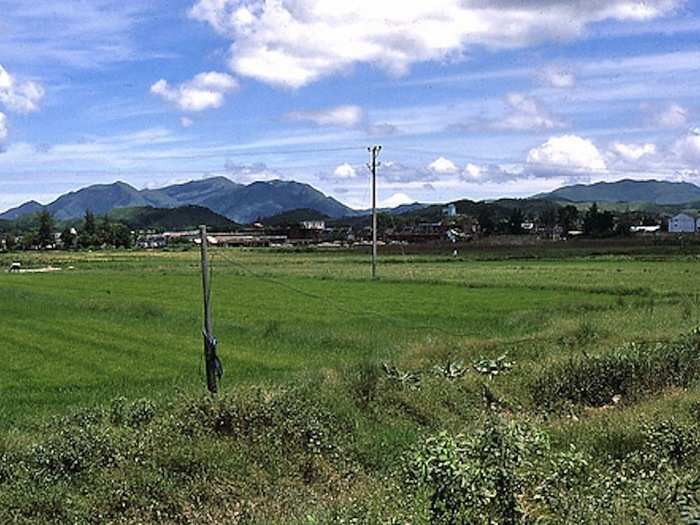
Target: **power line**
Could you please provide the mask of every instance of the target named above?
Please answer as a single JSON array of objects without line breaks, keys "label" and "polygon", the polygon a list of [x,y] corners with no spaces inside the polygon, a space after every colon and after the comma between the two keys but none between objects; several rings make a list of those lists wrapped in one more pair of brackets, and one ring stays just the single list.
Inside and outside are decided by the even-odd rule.
[{"label": "power line", "polygon": [[381,319],[396,325],[401,325],[403,329],[418,331],[432,331],[441,333],[448,336],[459,338],[470,337],[474,334],[457,333],[435,326],[417,324],[412,321],[370,310],[364,309],[361,311],[355,310],[342,303],[328,297],[302,289],[257,272],[246,265],[230,257],[224,252],[225,248],[216,251],[220,257],[224,259],[232,265],[259,280],[286,289],[302,296],[322,302],[338,311],[355,317],[374,320]]}]

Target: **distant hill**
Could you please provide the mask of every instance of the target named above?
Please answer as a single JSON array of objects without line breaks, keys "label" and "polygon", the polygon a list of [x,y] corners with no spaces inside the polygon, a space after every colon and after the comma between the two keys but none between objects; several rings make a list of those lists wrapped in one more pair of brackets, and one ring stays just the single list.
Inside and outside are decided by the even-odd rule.
[{"label": "distant hill", "polygon": [[109,216],[113,221],[123,223],[133,230],[146,229],[181,230],[197,229],[200,225],[205,225],[209,228],[218,231],[231,231],[241,227],[236,223],[204,207],[198,206],[185,206],[176,208],[155,208],[151,207],[131,208],[119,208],[110,212]]},{"label": "distant hill", "polygon": [[266,225],[275,226],[294,225],[304,221],[321,221],[330,220],[329,216],[313,209],[305,208],[301,208],[281,213],[264,219],[263,222]]},{"label": "distant hill", "polygon": [[[249,223],[258,219],[301,208],[313,209],[330,217],[340,217],[359,213],[307,184],[280,180],[255,182],[249,185],[238,184],[224,177],[216,177],[158,189],[138,190],[123,182],[90,186],[61,196],[45,206],[57,220],[80,218],[88,208],[95,214],[102,215],[119,208],[175,208],[188,205],[202,206],[239,223]],[[0,215],[0,219],[13,220],[39,211],[43,206],[32,201]]]},{"label": "distant hill", "polygon": [[26,215],[34,214],[39,212],[44,207],[39,203],[33,200],[25,203],[15,208],[8,210],[0,215],[0,219],[7,221],[12,221]]},{"label": "distant hill", "polygon": [[576,202],[646,202],[665,205],[682,204],[700,200],[700,187],[686,182],[672,182],[652,180],[642,181],[631,180],[630,179],[613,182],[602,182],[589,185],[579,184],[560,188],[552,192],[535,196],[538,199],[543,199]]}]

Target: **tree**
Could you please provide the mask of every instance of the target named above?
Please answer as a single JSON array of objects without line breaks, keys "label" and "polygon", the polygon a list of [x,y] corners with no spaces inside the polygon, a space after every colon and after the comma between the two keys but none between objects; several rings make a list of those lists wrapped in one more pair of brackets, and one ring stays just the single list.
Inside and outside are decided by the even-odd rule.
[{"label": "tree", "polygon": [[13,251],[16,247],[16,238],[14,234],[10,233],[5,235],[4,240],[5,249],[8,251]]},{"label": "tree", "polygon": [[60,237],[63,244],[64,249],[69,249],[74,247],[76,240],[76,236],[70,227],[65,227],[61,233]]},{"label": "tree", "polygon": [[515,235],[522,234],[524,231],[522,225],[525,219],[522,211],[516,208],[511,211],[508,221],[508,233]]},{"label": "tree", "polygon": [[565,231],[569,231],[575,229],[578,221],[579,215],[579,211],[575,206],[571,205],[567,205],[559,209],[558,214],[558,223]]},{"label": "tree", "polygon": [[78,238],[78,243],[80,247],[85,248],[96,245],[97,241],[97,231],[94,214],[90,210],[86,210],[84,218],[83,226]]},{"label": "tree", "polygon": [[597,237],[609,235],[613,232],[614,224],[614,218],[612,213],[608,211],[600,212],[596,203],[593,203],[587,212],[583,222],[584,235]]},{"label": "tree", "polygon": [[558,215],[556,206],[548,206],[541,211],[540,216],[540,220],[543,225],[549,227],[556,225],[557,221]]},{"label": "tree", "polygon": [[116,248],[131,248],[132,244],[132,238],[131,233],[128,227],[123,224],[119,223],[114,226],[113,231],[113,243]]},{"label": "tree", "polygon": [[488,206],[482,206],[478,213],[478,220],[481,231],[485,234],[490,234],[494,232],[495,228],[494,214]]},{"label": "tree", "polygon": [[51,246],[55,243],[54,234],[54,223],[51,215],[47,209],[43,209],[39,216],[39,229],[35,241],[40,248],[47,248]]},{"label": "tree", "polygon": [[108,215],[104,215],[102,220],[97,231],[97,244],[110,246],[114,245],[114,237],[113,226],[110,220]]}]

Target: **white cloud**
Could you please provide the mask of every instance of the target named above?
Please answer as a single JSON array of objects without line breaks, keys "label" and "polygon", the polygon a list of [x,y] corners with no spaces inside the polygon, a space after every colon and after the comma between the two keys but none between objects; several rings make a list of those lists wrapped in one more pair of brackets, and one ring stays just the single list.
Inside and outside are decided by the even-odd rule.
[{"label": "white cloud", "polygon": [[404,193],[400,192],[392,195],[386,199],[379,202],[379,207],[384,208],[394,208],[402,205],[409,204],[413,204],[417,200]]},{"label": "white cloud", "polygon": [[284,178],[281,173],[276,170],[269,168],[265,163],[257,163],[250,165],[239,165],[227,161],[225,165],[226,176],[237,182],[246,184],[257,181],[266,181],[282,179]]},{"label": "white cloud", "polygon": [[19,82],[0,64],[0,103],[4,105],[9,110],[21,113],[29,113],[39,110],[39,103],[44,95],[44,90],[41,85],[31,81]]},{"label": "white cloud", "polygon": [[0,143],[6,139],[8,135],[9,131],[8,130],[7,118],[5,114],[0,112]]},{"label": "white cloud", "polygon": [[194,123],[194,122],[191,118],[187,117],[181,117],[180,119],[180,123],[182,127],[187,128],[191,127]]},{"label": "white cloud", "polygon": [[484,169],[480,166],[475,164],[469,163],[465,168],[464,173],[467,177],[473,179],[477,180],[483,175]]},{"label": "white cloud", "polygon": [[677,128],[686,126],[688,122],[688,110],[675,103],[670,105],[665,109],[656,115],[655,120],[656,124],[662,127],[669,128]]},{"label": "white cloud", "polygon": [[672,150],[681,160],[693,163],[700,162],[700,135],[690,132],[684,137],[678,140],[673,146]]},{"label": "white cloud", "polygon": [[563,123],[550,116],[548,112],[533,98],[520,93],[512,93],[507,95],[506,100],[511,112],[505,116],[502,120],[494,122],[493,127],[497,129],[519,131],[537,129],[543,129],[547,130],[564,127]]},{"label": "white cloud", "polygon": [[643,157],[655,154],[657,151],[656,145],[651,143],[641,144],[626,144],[617,142],[612,145],[612,151],[624,160],[631,162],[640,160]]},{"label": "white cloud", "polygon": [[522,47],[550,39],[572,38],[581,35],[588,24],[606,19],[625,20],[647,20],[666,14],[679,4],[681,0],[590,0],[586,2],[553,2],[549,0],[522,2],[499,0],[486,4],[456,0],[407,0],[400,2],[365,0],[342,2],[327,0],[253,0],[243,3],[238,0],[198,0],[190,11],[190,17],[210,24],[215,30],[231,39],[230,67],[240,75],[252,77],[267,83],[297,88],[329,75],[347,70],[357,63],[374,64],[394,74],[405,74],[413,63],[461,56],[473,45],[496,49]]},{"label": "white cloud", "polygon": [[334,171],[334,176],[337,178],[353,178],[357,176],[357,173],[354,167],[347,163],[345,163],[336,167]]},{"label": "white cloud", "polygon": [[332,126],[352,128],[357,126],[363,122],[365,116],[363,109],[358,106],[352,105],[344,105],[317,111],[301,111],[288,113],[286,117],[291,120],[300,121],[309,121],[321,126]]},{"label": "white cloud", "polygon": [[576,77],[572,72],[563,70],[555,67],[548,67],[541,74],[542,80],[551,87],[558,88],[571,88],[575,86],[576,82]]},{"label": "white cloud", "polygon": [[605,170],[607,166],[605,161],[599,150],[591,141],[575,135],[564,135],[553,137],[540,146],[530,150],[527,157],[527,163],[536,170],[552,171],[561,170],[586,171]]},{"label": "white cloud", "polygon": [[457,166],[451,161],[443,157],[439,157],[428,165],[428,169],[438,174],[447,174],[456,173],[458,170]]},{"label": "white cloud", "polygon": [[162,79],[152,85],[150,89],[151,93],[159,96],[169,102],[176,104],[178,108],[184,111],[196,112],[221,107],[225,101],[225,95],[238,88],[239,84],[236,79],[225,73],[213,72],[199,73],[191,80],[176,87],[170,85],[166,80]]}]

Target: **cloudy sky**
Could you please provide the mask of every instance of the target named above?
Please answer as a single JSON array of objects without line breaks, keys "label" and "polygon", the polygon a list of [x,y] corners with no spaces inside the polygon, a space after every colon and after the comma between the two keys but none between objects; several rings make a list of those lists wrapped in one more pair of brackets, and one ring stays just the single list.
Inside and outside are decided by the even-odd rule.
[{"label": "cloudy sky", "polygon": [[693,0],[273,0],[32,0],[0,0],[0,210],[33,198],[45,203],[61,193],[90,184],[123,180],[141,189],[222,174],[241,182],[279,178],[308,182],[352,206],[365,207],[369,201],[366,146],[381,143],[380,200],[388,204],[529,195],[569,183],[630,178],[700,181],[700,6]]}]

